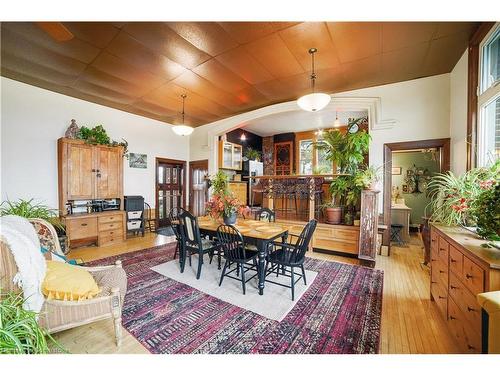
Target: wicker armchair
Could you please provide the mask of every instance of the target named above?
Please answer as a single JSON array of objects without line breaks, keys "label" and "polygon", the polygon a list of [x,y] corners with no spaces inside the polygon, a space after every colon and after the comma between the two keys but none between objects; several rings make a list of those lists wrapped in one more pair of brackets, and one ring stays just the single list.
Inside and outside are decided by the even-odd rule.
[{"label": "wicker armchair", "polygon": [[[101,293],[94,298],[83,301],[72,301],[46,300],[40,313],[39,320],[40,325],[47,329],[50,334],[105,319],[113,318],[117,346],[120,346],[122,334],[121,318],[122,308],[127,286],[127,278],[119,260],[113,266],[83,267],[90,272],[101,289]],[[7,243],[0,239],[0,288],[1,292],[20,291],[11,281],[17,272],[16,263]],[[36,219],[30,219],[40,240],[41,245],[52,252],[45,253],[46,259],[51,259],[53,253],[63,255],[54,227],[44,220]]]}]

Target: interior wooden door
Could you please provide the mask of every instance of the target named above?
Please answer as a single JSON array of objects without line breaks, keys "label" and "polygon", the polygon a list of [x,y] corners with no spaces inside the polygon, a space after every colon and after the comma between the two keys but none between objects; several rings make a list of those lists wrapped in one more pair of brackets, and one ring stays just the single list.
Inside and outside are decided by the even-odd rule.
[{"label": "interior wooden door", "polygon": [[274,144],[275,166],[275,175],[291,175],[293,168],[293,142],[280,142]]},{"label": "interior wooden door", "polygon": [[205,208],[205,204],[208,198],[208,182],[207,178],[208,174],[208,160],[204,160],[200,161],[190,162],[190,198],[189,200],[190,210],[194,216],[204,216],[206,212]]},{"label": "interior wooden door", "polygon": [[156,219],[159,227],[163,227],[168,225],[168,215],[171,209],[177,207],[184,207],[185,202],[184,191],[184,170],[185,163],[181,161],[174,161],[166,159],[156,159]]},{"label": "interior wooden door", "polygon": [[96,150],[97,166],[96,170],[97,186],[96,198],[117,198],[121,196],[122,166],[123,162],[122,157],[122,149],[117,147],[118,148],[97,147]]},{"label": "interior wooden door", "polygon": [[67,169],[68,173],[67,184],[67,200],[92,199],[95,197],[95,174],[96,176],[93,154],[93,146],[84,144],[67,144]]}]

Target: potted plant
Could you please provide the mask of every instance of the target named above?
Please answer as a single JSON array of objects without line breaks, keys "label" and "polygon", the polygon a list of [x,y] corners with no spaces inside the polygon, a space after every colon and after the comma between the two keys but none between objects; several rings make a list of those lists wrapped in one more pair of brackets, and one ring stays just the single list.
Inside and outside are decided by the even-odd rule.
[{"label": "potted plant", "polygon": [[[329,190],[332,197],[332,201],[324,205],[328,222],[334,224],[339,224],[345,206],[349,206],[349,211],[353,211],[353,209],[359,200],[362,189],[356,183],[356,176],[368,150],[371,137],[367,132],[363,130],[354,132],[343,132],[338,129],[334,129],[324,133],[322,140],[314,143],[314,147],[318,150],[325,151],[325,158],[335,164],[340,175],[332,180]],[[351,120],[348,124],[348,129],[355,129],[365,118]]]},{"label": "potted plant", "polygon": [[244,206],[242,204],[234,195],[234,194],[228,191],[228,176],[223,171],[219,171],[210,181],[210,185],[213,191],[212,196],[206,204],[206,211],[209,216],[216,220],[222,218],[226,225],[235,224],[237,216],[237,214],[241,214],[244,210]]},{"label": "potted plant", "polygon": [[498,160],[488,168],[478,168],[472,169],[459,176],[455,176],[451,171],[446,173],[438,174],[432,178],[428,185],[428,190],[431,200],[427,208],[431,213],[429,222],[440,223],[447,226],[463,226],[467,227],[476,225],[476,219],[478,214],[474,217],[472,208],[479,197],[485,189],[492,188],[500,178],[500,160]]},{"label": "potted plant", "polygon": [[480,185],[483,190],[472,204],[471,210],[471,214],[475,221],[477,226],[476,233],[483,238],[490,241],[500,241],[500,183],[496,180],[487,180]]},{"label": "potted plant", "polygon": [[248,147],[245,152],[245,154],[244,156],[249,160],[261,161],[261,153],[258,151],[250,147]]},{"label": "potted plant", "polygon": [[359,187],[364,190],[376,190],[376,184],[380,179],[380,175],[381,167],[370,166],[360,170],[356,173],[355,180],[355,184]]},{"label": "potted plant", "polygon": [[60,351],[66,352],[43,328],[39,326],[36,312],[25,310],[23,307],[23,298],[21,294],[11,293],[0,295],[0,354],[45,354],[51,352],[50,343]]},{"label": "potted plant", "polygon": [[42,204],[34,202],[34,199],[24,200],[26,199],[20,199],[14,202],[10,201],[5,201],[0,204],[0,216],[13,215],[20,216],[28,219],[37,218],[45,220],[52,224],[57,232],[62,251],[66,254],[66,236],[65,227],[59,216],[59,211]]}]

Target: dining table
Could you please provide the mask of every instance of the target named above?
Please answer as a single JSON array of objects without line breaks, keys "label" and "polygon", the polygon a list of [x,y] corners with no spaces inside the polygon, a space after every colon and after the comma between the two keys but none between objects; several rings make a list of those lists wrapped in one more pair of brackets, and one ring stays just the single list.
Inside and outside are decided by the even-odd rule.
[{"label": "dining table", "polygon": [[[259,294],[263,296],[265,284],[265,277],[266,259],[268,252],[269,244],[281,238],[284,243],[288,235],[288,229],[278,223],[270,222],[248,219],[238,218],[236,222],[233,226],[240,232],[246,244],[256,245],[258,253],[257,267],[258,279],[258,284]],[[200,230],[200,234],[209,236],[213,238],[216,238],[217,229],[222,223],[208,216],[198,217],[198,225]]]}]

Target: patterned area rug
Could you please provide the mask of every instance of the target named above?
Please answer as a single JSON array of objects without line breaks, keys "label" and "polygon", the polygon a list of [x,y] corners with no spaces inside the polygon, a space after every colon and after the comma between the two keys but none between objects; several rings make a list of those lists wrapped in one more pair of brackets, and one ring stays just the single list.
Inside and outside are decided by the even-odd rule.
[{"label": "patterned area rug", "polygon": [[105,265],[121,258],[128,277],[128,288],[123,311],[123,326],[152,353],[352,353],[377,353],[379,348],[383,279],[383,271],[363,267],[308,258],[305,265],[307,269],[318,272],[318,276],[282,322],[271,320],[223,301],[154,272],[150,268],[173,258],[175,243],[87,263],[91,265]]}]

